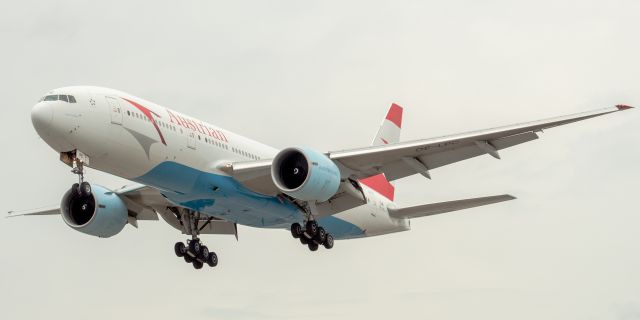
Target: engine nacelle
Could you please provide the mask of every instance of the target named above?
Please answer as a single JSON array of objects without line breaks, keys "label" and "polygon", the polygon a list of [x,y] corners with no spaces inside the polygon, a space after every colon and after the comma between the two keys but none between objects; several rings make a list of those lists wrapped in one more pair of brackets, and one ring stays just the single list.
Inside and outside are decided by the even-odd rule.
[{"label": "engine nacelle", "polygon": [[279,152],[274,159],[271,168],[271,173],[273,181],[280,191],[294,198],[306,201],[316,201],[320,202],[325,201],[332,197],[338,190],[340,183],[340,170],[333,161],[323,154],[307,148],[288,148]]},{"label": "engine nacelle", "polygon": [[84,197],[74,190],[67,191],[63,197],[61,204],[61,211],[64,222],[73,229],[94,236],[105,238],[113,236],[119,233],[125,226],[128,220],[128,211],[122,199],[114,192],[98,185],[92,185],[92,195],[88,197]]}]

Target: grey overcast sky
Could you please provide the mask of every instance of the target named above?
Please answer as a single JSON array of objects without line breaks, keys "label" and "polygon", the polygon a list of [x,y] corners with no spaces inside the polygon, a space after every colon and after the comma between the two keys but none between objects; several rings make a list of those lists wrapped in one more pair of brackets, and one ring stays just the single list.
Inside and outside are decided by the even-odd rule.
[{"label": "grey overcast sky", "polygon": [[[0,1],[0,86],[2,101],[2,212],[55,204],[76,178],[32,129],[29,109],[48,89],[77,84],[99,85],[120,89],[278,147],[307,145],[324,151],[368,145],[391,101],[405,106],[403,141],[531,120],[623,103],[639,104],[640,45],[638,41],[640,1],[505,1],[28,1]],[[0,219],[0,318],[5,319],[328,319],[617,319],[640,319],[640,216],[638,212],[640,111],[634,110],[547,131],[541,139],[503,152],[500,162],[488,156],[434,170],[432,182],[415,176],[396,183],[398,203],[408,205],[503,193],[515,194],[519,200],[462,212],[414,220],[410,232],[375,238],[338,242],[333,250],[311,253],[284,232],[241,227],[239,243],[233,237],[207,236],[203,240],[221,256],[219,268],[196,271],[173,255],[172,243],[185,238],[163,222],[142,222],[138,230],[128,227],[112,239],[97,239],[71,230],[58,216]],[[89,171],[90,182],[113,188],[128,183],[104,173]]]}]

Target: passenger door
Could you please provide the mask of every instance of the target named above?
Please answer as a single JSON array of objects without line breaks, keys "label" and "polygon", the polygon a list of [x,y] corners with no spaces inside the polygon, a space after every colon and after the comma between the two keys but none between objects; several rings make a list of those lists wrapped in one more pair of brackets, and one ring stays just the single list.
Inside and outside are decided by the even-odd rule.
[{"label": "passenger door", "polygon": [[196,134],[193,132],[189,132],[188,137],[188,147],[195,150],[196,148]]},{"label": "passenger door", "polygon": [[107,103],[110,110],[111,118],[111,123],[115,124],[122,125],[123,118],[123,114],[122,109],[119,104],[118,100],[112,97],[106,96]]}]

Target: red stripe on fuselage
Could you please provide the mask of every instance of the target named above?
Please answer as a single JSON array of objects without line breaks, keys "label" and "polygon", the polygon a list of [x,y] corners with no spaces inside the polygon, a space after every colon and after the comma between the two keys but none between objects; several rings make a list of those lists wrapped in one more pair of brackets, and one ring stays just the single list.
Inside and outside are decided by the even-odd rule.
[{"label": "red stripe on fuselage", "polygon": [[129,100],[125,98],[121,98],[128,102],[142,112],[151,122],[157,131],[163,144],[166,145],[166,143],[162,133],[160,130],[158,125],[155,120],[153,116],[154,115],[159,118],[160,118],[160,116],[154,112],[143,106],[133,101]]},{"label": "red stripe on fuselage", "polygon": [[385,197],[392,201],[394,200],[395,187],[386,179],[385,175],[381,173],[381,174],[376,175],[366,178],[358,180],[363,184]]}]

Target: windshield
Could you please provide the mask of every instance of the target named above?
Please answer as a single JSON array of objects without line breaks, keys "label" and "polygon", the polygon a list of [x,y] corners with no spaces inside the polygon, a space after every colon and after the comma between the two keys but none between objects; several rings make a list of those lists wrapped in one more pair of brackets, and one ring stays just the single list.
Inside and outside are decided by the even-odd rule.
[{"label": "windshield", "polygon": [[74,96],[70,95],[48,95],[43,97],[37,102],[46,101],[63,101],[71,103],[76,103],[76,100]]}]

